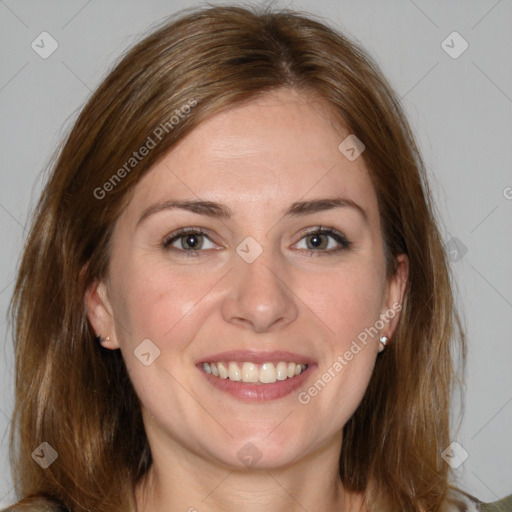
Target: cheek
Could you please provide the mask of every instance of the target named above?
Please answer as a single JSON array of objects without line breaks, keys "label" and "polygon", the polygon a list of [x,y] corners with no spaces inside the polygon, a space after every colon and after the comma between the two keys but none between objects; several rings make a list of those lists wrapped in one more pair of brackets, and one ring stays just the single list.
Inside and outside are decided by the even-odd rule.
[{"label": "cheek", "polygon": [[383,273],[378,270],[379,266],[375,264],[371,266],[345,268],[315,275],[314,280],[306,279],[301,295],[308,298],[305,301],[308,306],[328,328],[332,335],[338,348],[342,349],[367,328],[373,326],[378,319],[381,312],[384,284]]},{"label": "cheek", "polygon": [[[199,277],[190,272],[179,272],[171,271],[168,265],[151,262],[147,257],[144,264],[127,266],[117,278],[122,285],[116,299],[116,310],[120,315],[120,344],[126,366],[137,393],[145,408],[155,417],[162,418],[162,410],[173,410],[173,418],[188,418],[187,410],[190,406],[190,397],[183,389],[190,387],[185,384],[190,378],[190,356],[187,350],[195,338],[206,317],[211,313],[211,290],[220,277],[203,275]],[[150,353],[145,362],[143,354]],[[162,390],[166,390],[163,399]]]},{"label": "cheek", "polygon": [[379,318],[381,303],[381,290],[374,276],[355,272],[337,274],[333,272],[330,276],[319,278],[314,286],[309,289],[310,303],[316,314],[327,328],[322,330],[330,333],[325,337],[316,377],[298,398],[311,415],[319,418],[328,411],[329,421],[324,434],[332,435],[348,421],[360,404],[367,389],[376,361],[377,349],[376,334],[372,329]]},{"label": "cheek", "polygon": [[306,303],[321,321],[318,326],[329,335],[324,340],[324,348],[321,352],[317,377],[311,388],[305,389],[300,398],[301,403],[307,403],[320,414],[321,409],[332,411],[333,429],[345,424],[359,405],[366,391],[375,365],[377,350],[375,324],[380,316],[385,281],[383,267],[376,262],[366,262],[345,267],[316,275],[314,281],[306,280],[301,295],[308,298]]},{"label": "cheek", "polygon": [[117,296],[117,310],[121,312],[123,321],[130,338],[134,343],[141,339],[147,338],[154,339],[156,343],[172,338],[172,333],[181,329],[183,325],[187,324],[187,316],[196,314],[202,309],[197,307],[208,293],[215,283],[215,276],[201,275],[201,277],[189,272],[171,272],[168,266],[162,263],[154,264],[147,260],[142,264],[134,264],[126,268],[119,280],[123,282],[122,293]]}]

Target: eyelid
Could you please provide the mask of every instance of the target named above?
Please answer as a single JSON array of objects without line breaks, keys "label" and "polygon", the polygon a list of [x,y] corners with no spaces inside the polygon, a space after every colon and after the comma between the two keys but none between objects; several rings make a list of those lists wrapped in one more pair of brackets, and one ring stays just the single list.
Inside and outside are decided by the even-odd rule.
[{"label": "eyelid", "polygon": [[183,227],[179,228],[165,236],[162,241],[162,245],[164,249],[169,250],[174,249],[180,252],[195,253],[202,252],[202,250],[192,251],[187,251],[175,248],[173,248],[171,244],[183,236],[190,234],[199,234],[207,238],[215,245],[220,245],[213,238],[210,233],[207,229],[199,227]]},{"label": "eyelid", "polygon": [[333,254],[350,248],[352,244],[343,233],[336,229],[331,227],[320,226],[317,226],[306,228],[300,232],[298,236],[300,236],[299,241],[294,244],[294,246],[298,244],[304,238],[309,235],[322,234],[331,236],[340,246],[334,249],[324,250],[303,249],[303,251],[310,253],[314,253],[318,255],[323,254]]}]

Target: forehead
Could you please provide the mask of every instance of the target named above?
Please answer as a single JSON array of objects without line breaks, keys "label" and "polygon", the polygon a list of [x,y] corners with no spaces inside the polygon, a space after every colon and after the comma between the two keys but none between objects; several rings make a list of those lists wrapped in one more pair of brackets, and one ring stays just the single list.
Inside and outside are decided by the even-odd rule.
[{"label": "forehead", "polygon": [[376,196],[367,170],[362,157],[350,162],[340,151],[338,146],[350,133],[343,125],[335,122],[326,105],[317,100],[291,90],[281,90],[269,93],[246,104],[217,114],[205,121],[178,143],[137,185],[131,202],[136,209],[147,206],[149,202],[169,200],[173,198],[210,200],[228,204],[234,209],[260,209],[266,205],[285,205],[294,201],[337,196],[349,197],[371,212],[376,206]]}]

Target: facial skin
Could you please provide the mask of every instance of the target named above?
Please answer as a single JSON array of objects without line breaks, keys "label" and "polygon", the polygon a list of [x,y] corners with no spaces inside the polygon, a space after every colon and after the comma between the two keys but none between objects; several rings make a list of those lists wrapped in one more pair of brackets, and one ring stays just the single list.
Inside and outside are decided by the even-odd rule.
[{"label": "facial skin", "polygon": [[[143,418],[154,461],[147,480],[139,490],[139,511],[196,509],[201,512],[220,510],[265,510],[269,512],[297,510],[355,510],[361,498],[344,491],[337,475],[343,427],[363,399],[378,353],[378,334],[305,406],[298,401],[298,392],[309,389],[363,331],[374,325],[381,315],[401,301],[407,274],[407,258],[401,255],[397,275],[387,280],[383,244],[375,192],[362,158],[350,162],[337,148],[349,132],[329,121],[324,107],[286,88],[210,118],[185,138],[140,181],[114,229],[108,281],[92,285],[86,297],[89,319],[97,333],[111,338],[103,346],[121,350],[135,388],[143,405]],[[214,354],[230,350],[287,351],[306,356],[312,363],[305,385],[280,399],[246,402],[214,387],[195,364]],[[137,222],[151,205],[176,200],[216,202],[231,210],[231,217],[219,218],[180,209],[162,209]],[[366,212],[347,206],[297,215],[283,215],[293,203],[342,197],[353,202]],[[183,227],[204,229],[203,248],[194,252],[182,249],[188,235],[176,239],[169,250],[162,246],[170,234]],[[146,367],[133,352],[147,338],[158,347],[161,355]],[[252,237],[264,251],[250,264],[235,251],[246,237]],[[320,226],[338,231],[350,242],[349,247],[333,253],[340,244],[329,235],[320,236],[321,247],[310,249]],[[262,456],[255,466],[248,466],[236,454],[251,442]],[[398,313],[379,333],[391,339],[398,320]]]}]

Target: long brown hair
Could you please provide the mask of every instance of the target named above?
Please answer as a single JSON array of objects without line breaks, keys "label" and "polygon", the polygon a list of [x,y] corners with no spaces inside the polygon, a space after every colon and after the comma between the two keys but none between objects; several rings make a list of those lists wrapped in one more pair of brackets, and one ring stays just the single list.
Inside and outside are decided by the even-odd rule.
[{"label": "long brown hair", "polygon": [[[138,401],[119,351],[102,350],[86,317],[84,293],[93,280],[106,278],[109,264],[109,240],[114,226],[139,179],[181,139],[208,117],[281,87],[291,87],[304,95],[322,99],[338,119],[365,144],[364,158],[377,194],[390,275],[395,272],[395,256],[405,252],[409,259],[409,276],[400,322],[391,344],[379,357],[366,394],[355,414],[345,425],[339,472],[345,488],[365,493],[369,510],[442,511],[450,485],[449,467],[439,455],[450,444],[450,398],[455,377],[454,352],[465,358],[465,342],[453,302],[449,273],[420,154],[398,98],[368,54],[348,38],[309,16],[287,11],[257,11],[236,7],[213,7],[180,14],[142,40],[123,57],[87,102],[58,154],[34,215],[19,271],[11,308],[15,328],[16,400],[11,441],[14,480],[19,498],[43,497],[56,500],[72,511],[123,512],[135,509],[133,491],[152,463]],[[58,451],[58,459],[45,470],[35,463],[30,453],[44,441]],[[131,161],[134,152],[148,143],[148,136],[156,143],[142,160]]]}]

